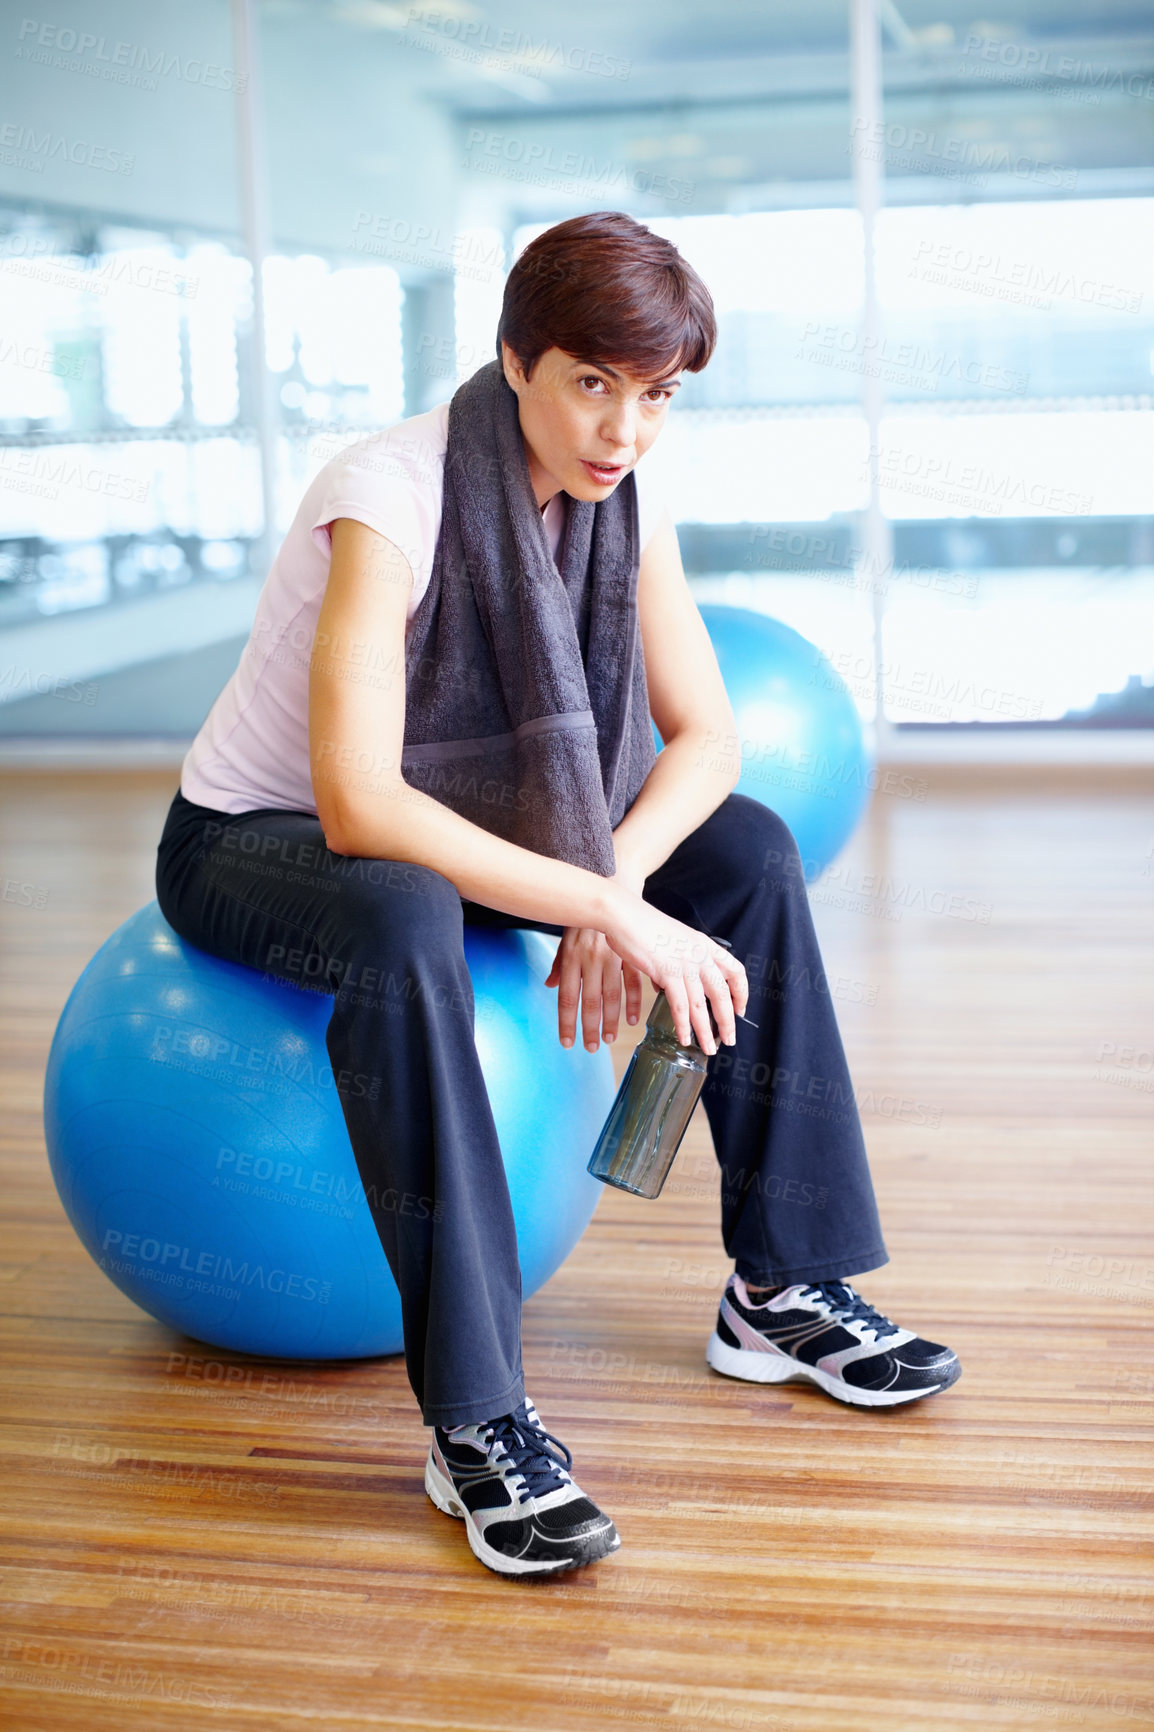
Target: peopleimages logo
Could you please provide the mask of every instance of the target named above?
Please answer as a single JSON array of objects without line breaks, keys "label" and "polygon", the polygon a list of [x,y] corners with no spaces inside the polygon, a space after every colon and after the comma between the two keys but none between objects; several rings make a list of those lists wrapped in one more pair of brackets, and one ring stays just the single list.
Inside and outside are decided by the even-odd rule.
[{"label": "peopleimages logo", "polygon": [[99,1264],[113,1273],[149,1273],[149,1278],[160,1279],[165,1285],[186,1286],[191,1291],[201,1291],[219,1285],[217,1297],[239,1297],[242,1289],[258,1288],[285,1298],[328,1304],[331,1296],[331,1282],[246,1260],[236,1263],[228,1254],[193,1248],[153,1237],[109,1228],[105,1232],[100,1246],[105,1255]]},{"label": "peopleimages logo", "polygon": [[40,172],[49,160],[62,159],[75,165],[90,167],[108,172],[130,175],[134,172],[135,155],[91,141],[34,129],[30,124],[14,121],[4,121],[0,126],[0,160],[11,166],[28,167]]},{"label": "peopleimages logo", "polygon": [[1077,170],[1032,157],[1001,142],[985,142],[894,122],[872,121],[860,118],[853,120],[851,144],[845,148],[851,154],[879,161],[884,155],[890,168],[906,167],[925,173],[939,173],[951,178],[965,177],[978,187],[987,183],[974,176],[1001,173],[1056,187],[1071,189],[1077,184]]},{"label": "peopleimages logo", "polygon": [[1039,305],[1047,309],[1055,298],[1126,312],[1139,312],[1143,295],[1138,288],[1116,285],[1065,267],[1034,260],[1007,260],[997,253],[977,251],[971,247],[925,238],[917,245],[908,275],[960,285],[967,279],[975,292],[993,292],[994,287],[1037,295]]},{"label": "peopleimages logo", "polygon": [[184,82],[222,91],[243,91],[247,86],[247,75],[228,66],[162,49],[86,32],[78,32],[75,28],[25,17],[20,24],[16,58],[65,70],[81,71],[87,75],[155,91],[158,77],[173,75]]},{"label": "peopleimages logo", "polygon": [[602,193],[631,190],[684,203],[692,202],[696,183],[611,160],[601,160],[576,150],[556,151],[552,143],[535,141],[476,127],[468,130],[464,168],[497,174],[539,185],[572,186],[578,183]]},{"label": "peopleimages logo", "polygon": [[536,74],[551,70],[566,70],[620,80],[630,77],[631,61],[593,49],[554,42],[547,38],[535,39],[527,33],[513,28],[495,28],[487,21],[463,18],[450,9],[435,12],[424,6],[411,6],[405,24],[404,44],[476,61],[503,55],[520,71]]},{"label": "peopleimages logo", "polygon": [[0,485],[19,491],[32,492],[54,499],[58,497],[61,488],[97,494],[137,503],[146,503],[151,487],[151,481],[93,465],[89,466],[69,453],[41,448],[21,449],[14,447],[0,448]]},{"label": "peopleimages logo", "polygon": [[160,1024],[155,1031],[150,1057],[157,1063],[170,1063],[180,1068],[181,1057],[185,1056],[199,1065],[212,1065],[221,1076],[245,1073],[253,1077],[265,1076],[316,1089],[336,1088],[338,1094],[373,1100],[378,1098],[381,1078],[343,1069],[335,1075],[330,1066],[316,1066],[308,1051],[253,1048],[214,1032],[177,1025]]},{"label": "peopleimages logo", "polygon": [[47,235],[17,231],[0,239],[0,268],[8,272],[67,287],[78,292],[106,295],[111,285],[119,285],[191,299],[197,297],[200,281],[198,277],[175,267],[136,257],[129,252],[79,256],[61,250],[53,238]]}]

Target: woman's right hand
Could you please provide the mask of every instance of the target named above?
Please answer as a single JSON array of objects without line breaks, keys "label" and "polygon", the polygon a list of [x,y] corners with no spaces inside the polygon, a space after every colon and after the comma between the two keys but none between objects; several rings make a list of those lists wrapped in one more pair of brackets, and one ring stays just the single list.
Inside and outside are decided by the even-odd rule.
[{"label": "woman's right hand", "polygon": [[723,1044],[735,1044],[735,1014],[744,1014],[748,998],[748,981],[740,959],[706,935],[662,912],[636,893],[621,887],[615,896],[604,929],[606,941],[621,960],[648,976],[655,989],[665,990],[679,1043],[694,1041],[709,1055],[717,1050],[710,1021],[710,1007]]}]

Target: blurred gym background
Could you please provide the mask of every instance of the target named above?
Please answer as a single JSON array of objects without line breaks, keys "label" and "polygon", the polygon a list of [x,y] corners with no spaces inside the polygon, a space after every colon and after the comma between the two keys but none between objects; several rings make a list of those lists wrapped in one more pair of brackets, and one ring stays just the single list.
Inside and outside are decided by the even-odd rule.
[{"label": "blurred gym background", "polygon": [[7,14],[0,177],[0,763],[176,764],[239,657],[269,560],[311,474],[352,438],[439,402],[491,355],[503,280],[516,253],[539,229],[585,210],[620,207],[674,240],[710,284],[720,316],[720,345],[707,371],[686,381],[650,461],[666,472],[694,593],[773,614],[819,645],[851,688],[884,762],[1148,762],[1154,755],[1154,37],[1147,6],[1016,0],[987,17],[960,0],[881,1],[868,28],[842,0],[609,5],[467,0],[211,0],[188,9],[133,0]]},{"label": "blurred gym background", "polygon": [[[7,1627],[0,1690],[20,1698],[7,1723],[46,1732],[460,1726],[889,1732],[1154,1725],[1150,1592],[1137,1547],[1150,1507],[1151,1184],[1154,685],[1154,17],[1134,0],[616,0],[193,0],[28,0],[0,15],[0,1076],[5,1105],[0,1284]],[[697,600],[763,612],[818,645],[855,702],[878,762],[865,819],[811,897],[827,974],[843,1031],[893,1262],[866,1277],[869,1302],[962,1356],[960,1388],[903,1414],[834,1413],[820,1392],[733,1384],[704,1363],[725,1265],[716,1236],[719,1167],[699,1110],[660,1204],[606,1192],[589,1232],[524,1313],[532,1392],[622,1526],[621,1559],[517,1608],[427,1512],[419,1477],[426,1440],[401,1361],[260,1361],[169,1330],[115,1285],[74,1233],[45,1156],[44,1079],[54,1031],[81,971],[154,896],[155,851],[186,748],[238,661],[272,554],[315,470],[362,434],[438,404],[491,357],[505,273],[539,228],[610,206],[673,238],[714,292],[721,342],[707,371],[687,377],[647,463],[662,470]],[[862,788],[774,765],[777,782],[828,808]],[[154,960],[174,1027],[198,1028],[160,936]],[[770,953],[748,961],[767,1006],[787,990]],[[140,1071],[116,1074],[115,1163]],[[620,1076],[639,1029],[612,1049]]]}]

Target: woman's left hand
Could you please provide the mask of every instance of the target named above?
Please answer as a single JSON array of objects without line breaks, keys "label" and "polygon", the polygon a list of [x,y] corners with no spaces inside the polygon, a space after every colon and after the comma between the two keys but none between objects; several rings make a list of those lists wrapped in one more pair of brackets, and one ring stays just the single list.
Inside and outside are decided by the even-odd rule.
[{"label": "woman's left hand", "polygon": [[[622,983],[624,979],[627,1020],[631,1025],[639,1021],[644,980],[639,970],[622,962],[599,930],[587,927],[566,927],[545,984],[558,987],[559,1036],[562,1046],[571,1047],[575,1038],[577,1011],[580,1004],[583,1039],[588,1051],[599,1049],[599,1027],[607,1044],[617,1036],[621,1009]],[[642,869],[622,864],[612,877],[640,896],[645,877]]]}]

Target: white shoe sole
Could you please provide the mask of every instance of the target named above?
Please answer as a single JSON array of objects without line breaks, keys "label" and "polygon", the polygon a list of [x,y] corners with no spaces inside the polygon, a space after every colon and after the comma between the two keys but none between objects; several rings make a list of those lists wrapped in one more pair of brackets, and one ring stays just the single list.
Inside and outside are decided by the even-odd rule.
[{"label": "white shoe sole", "polygon": [[[430,1452],[425,1469],[425,1490],[432,1503],[442,1512],[465,1522],[468,1543],[475,1556],[493,1572],[508,1575],[548,1576],[579,1567],[600,1559],[577,1560],[564,1559],[553,1565],[518,1559],[499,1552],[486,1543],[471,1514],[460,1500],[452,1482],[437,1466]],[[620,1547],[620,1536],[604,1556],[610,1555]]]},{"label": "white shoe sole", "polygon": [[832,1397],[848,1404],[870,1407],[886,1407],[901,1404],[930,1395],[949,1385],[936,1384],[927,1388],[903,1392],[873,1391],[852,1387],[818,1368],[805,1365],[775,1349],[766,1352],[731,1347],[714,1331],[707,1346],[706,1358],[709,1365],[723,1375],[763,1384],[779,1384],[794,1381],[810,1381]]}]

